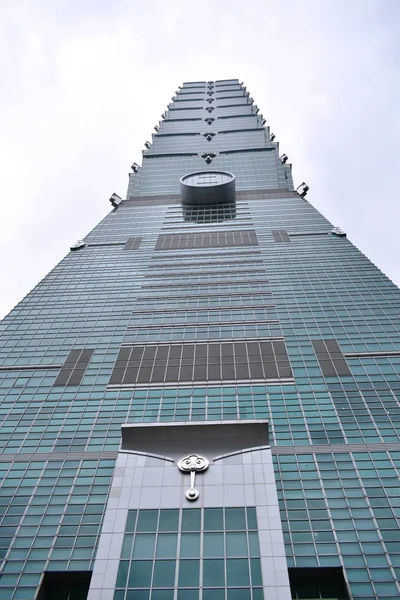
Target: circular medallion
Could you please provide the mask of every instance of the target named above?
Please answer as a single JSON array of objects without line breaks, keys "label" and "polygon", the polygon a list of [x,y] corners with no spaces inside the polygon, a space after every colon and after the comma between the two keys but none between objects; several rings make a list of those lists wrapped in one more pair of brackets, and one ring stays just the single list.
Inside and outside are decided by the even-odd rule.
[{"label": "circular medallion", "polygon": [[228,202],[234,202],[235,198],[235,176],[231,173],[213,170],[190,173],[185,175],[180,179],[181,196],[183,203],[188,204],[206,205],[223,203]]}]

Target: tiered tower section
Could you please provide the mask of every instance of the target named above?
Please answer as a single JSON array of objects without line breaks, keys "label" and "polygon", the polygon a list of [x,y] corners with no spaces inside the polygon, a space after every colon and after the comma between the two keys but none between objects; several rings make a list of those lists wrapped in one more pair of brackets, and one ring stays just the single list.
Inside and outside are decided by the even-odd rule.
[{"label": "tiered tower section", "polygon": [[131,177],[127,197],[179,194],[179,178],[186,173],[204,170],[234,171],[237,181],[237,191],[262,190],[293,190],[291,166],[279,159],[279,144],[271,140],[273,135],[246,88],[235,79],[216,82],[192,82],[183,84],[177,91],[163,116],[152,139],[143,154],[143,167],[136,176]]}]

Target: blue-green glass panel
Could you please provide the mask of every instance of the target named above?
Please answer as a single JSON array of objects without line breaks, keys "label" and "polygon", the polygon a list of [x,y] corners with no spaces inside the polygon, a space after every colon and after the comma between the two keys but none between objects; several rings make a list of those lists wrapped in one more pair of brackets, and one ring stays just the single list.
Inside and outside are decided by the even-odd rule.
[{"label": "blue-green glass panel", "polygon": [[221,586],[225,586],[225,568],[223,559],[215,559],[211,560],[206,558],[203,562],[203,587]]},{"label": "blue-green glass panel", "polygon": [[120,561],[119,566],[117,577],[116,586],[118,588],[125,587],[126,585],[129,570],[130,562],[128,561]]},{"label": "blue-green glass panel", "polygon": [[137,511],[135,510],[129,510],[127,519],[126,528],[125,530],[128,532],[132,532],[135,531],[136,523]]},{"label": "blue-green glass panel", "polygon": [[154,568],[153,587],[173,587],[174,585],[175,579],[176,561],[172,560],[156,560],[154,564]]},{"label": "blue-green glass panel", "polygon": [[160,511],[159,527],[158,530],[162,532],[165,531],[175,532],[178,531],[179,517],[179,510],[171,509],[164,509]]},{"label": "blue-green glass panel", "polygon": [[153,589],[151,595],[151,600],[174,600],[174,589]]},{"label": "blue-green glass panel", "polygon": [[247,513],[247,519],[248,529],[253,530],[257,530],[257,522],[256,509],[253,507],[247,507],[246,511]]},{"label": "blue-green glass panel", "polygon": [[252,586],[262,586],[262,582],[261,567],[260,559],[256,558],[252,558],[250,561],[251,575],[251,580]]},{"label": "blue-green glass panel", "polygon": [[238,589],[232,588],[228,588],[227,591],[227,600],[251,600],[251,596],[250,589],[248,588],[242,588]]},{"label": "blue-green glass panel", "polygon": [[227,571],[227,582],[228,586],[247,586],[250,584],[249,569],[249,563],[248,559],[227,559],[226,563]]},{"label": "blue-green glass panel", "polygon": [[193,557],[200,557],[200,533],[182,533],[181,536],[180,552],[180,556],[184,558]]},{"label": "blue-green glass panel", "polygon": [[179,566],[178,587],[198,587],[199,583],[200,560],[182,560],[182,558],[179,562]]},{"label": "blue-green glass panel", "polygon": [[191,531],[201,531],[201,509],[182,509],[182,532]]},{"label": "blue-green glass panel", "polygon": [[205,557],[222,557],[225,555],[224,546],[224,537],[223,533],[204,533],[203,538],[203,553]]},{"label": "blue-green glass panel", "polygon": [[155,534],[136,534],[134,543],[133,552],[133,559],[146,558],[153,558],[154,554],[154,550],[155,542],[156,537]]},{"label": "blue-green glass panel", "polygon": [[177,554],[177,534],[173,534],[165,533],[166,534],[159,533],[157,539],[156,558],[175,558]]},{"label": "blue-green glass panel", "polygon": [[225,600],[225,590],[223,589],[203,589],[202,593],[203,595],[203,600]]},{"label": "blue-green glass panel", "polygon": [[246,523],[245,508],[225,508],[225,526],[226,530],[246,530]]},{"label": "blue-green glass panel", "polygon": [[247,537],[246,532],[226,532],[226,557],[235,557],[246,556],[248,555],[247,542]]},{"label": "blue-green glass panel", "polygon": [[122,559],[126,558],[130,558],[132,550],[133,544],[133,535],[131,534],[125,534],[121,553],[121,557]]},{"label": "blue-green glass panel", "polygon": [[224,531],[223,516],[223,508],[217,508],[211,509],[209,508],[204,510],[204,531]]},{"label": "blue-green glass panel", "polygon": [[136,532],[155,532],[157,529],[158,515],[158,511],[154,510],[140,510],[138,515],[137,526]]},{"label": "blue-green glass panel", "polygon": [[142,588],[150,587],[153,565],[153,561],[135,561],[137,560],[131,562],[131,566],[128,583],[128,587],[144,587]]},{"label": "blue-green glass panel", "polygon": [[199,590],[197,589],[191,589],[193,590],[187,589],[178,589],[177,596],[177,600],[198,600],[199,598]]},{"label": "blue-green glass panel", "polygon": [[126,600],[149,600],[150,596],[150,589],[137,589],[139,590],[134,589],[132,590],[128,590],[126,594]]},{"label": "blue-green glass panel", "polygon": [[258,556],[260,555],[259,546],[258,533],[256,532],[248,532],[249,549],[250,555],[251,556]]}]

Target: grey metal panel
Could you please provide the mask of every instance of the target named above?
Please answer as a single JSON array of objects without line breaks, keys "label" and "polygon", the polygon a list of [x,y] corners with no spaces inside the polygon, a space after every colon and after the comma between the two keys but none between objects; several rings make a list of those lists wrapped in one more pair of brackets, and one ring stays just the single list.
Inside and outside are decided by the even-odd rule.
[{"label": "grey metal panel", "polygon": [[221,422],[215,421],[205,422],[200,424],[191,422],[151,423],[123,424],[121,428],[122,437],[121,450],[126,450],[154,454],[171,457],[176,460],[186,453],[201,452],[206,448],[209,455],[214,457],[255,447],[265,446],[269,444],[268,427],[268,420],[259,420],[225,421]]}]

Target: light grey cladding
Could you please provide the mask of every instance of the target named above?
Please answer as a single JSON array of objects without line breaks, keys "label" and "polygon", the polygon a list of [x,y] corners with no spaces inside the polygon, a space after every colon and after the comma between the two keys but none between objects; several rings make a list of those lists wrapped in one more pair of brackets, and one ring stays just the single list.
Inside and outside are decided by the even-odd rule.
[{"label": "light grey cladding", "polygon": [[[197,508],[256,506],[257,514],[261,564],[265,600],[287,600],[291,598],[270,446],[265,445],[252,448],[244,447],[248,442],[245,434],[236,445],[236,450],[232,453],[214,456],[213,452],[221,450],[221,441],[218,448],[213,444],[207,445],[207,430],[211,427],[205,423],[203,434],[193,435],[196,442],[195,450],[210,459],[210,466],[205,472],[196,474],[196,487],[200,493],[198,500],[191,502],[185,498],[185,491],[189,488],[190,476],[179,471],[175,460],[161,456],[156,456],[135,451],[121,451],[118,457],[91,584],[88,600],[113,600],[114,592],[128,509]],[[238,437],[237,422],[236,427],[223,425],[228,446],[232,447],[232,436]],[[189,423],[182,423],[181,427],[188,445],[179,445],[178,452],[190,449],[190,438],[187,429],[191,430]],[[148,430],[149,436],[157,436],[157,427],[149,425]],[[267,432],[267,422],[257,421],[257,426]],[[165,454],[171,456],[173,448],[165,448]],[[180,436],[178,427],[173,428],[176,438]],[[261,436],[255,438],[258,445]]]}]

